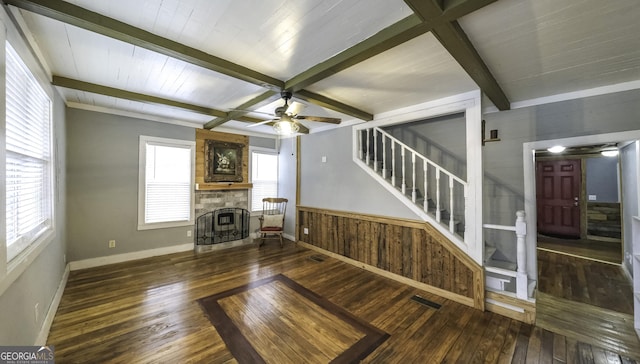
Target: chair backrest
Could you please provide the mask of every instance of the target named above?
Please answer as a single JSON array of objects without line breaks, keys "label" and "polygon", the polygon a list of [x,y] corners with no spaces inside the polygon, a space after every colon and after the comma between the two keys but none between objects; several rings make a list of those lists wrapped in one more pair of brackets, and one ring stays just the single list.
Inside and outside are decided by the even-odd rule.
[{"label": "chair backrest", "polygon": [[263,215],[284,215],[286,211],[286,206],[289,199],[283,198],[263,198],[262,203],[263,201]]}]

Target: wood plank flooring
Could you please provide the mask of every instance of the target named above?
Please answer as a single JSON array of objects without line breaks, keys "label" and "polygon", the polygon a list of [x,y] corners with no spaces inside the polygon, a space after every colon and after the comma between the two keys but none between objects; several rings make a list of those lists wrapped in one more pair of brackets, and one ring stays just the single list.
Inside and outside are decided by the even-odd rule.
[{"label": "wood plank flooring", "polygon": [[[616,363],[636,363],[625,356],[537,326],[528,325],[490,312],[483,312],[376,275],[329,257],[314,259],[318,254],[288,242],[283,249],[277,244],[267,244],[261,248],[247,246],[197,255],[187,252],[71,272],[65,291],[47,342],[55,345],[57,363],[241,363],[249,361],[232,354],[226,343],[237,339],[247,341],[264,362],[288,363],[341,362],[338,355],[367,333],[337,312],[341,310],[389,335],[385,340],[376,342],[372,351],[361,360],[367,363]],[[197,300],[222,294],[218,302],[237,330],[216,329]],[[271,282],[280,274],[311,293],[303,294],[302,290]],[[411,299],[415,294],[442,306],[438,309],[418,303]],[[246,289],[251,282],[261,289]],[[317,304],[323,300],[331,304]]]},{"label": "wood plank flooring", "polygon": [[551,252],[543,250],[538,250],[538,290],[556,297],[587,304],[631,315],[633,314],[633,295],[631,282],[626,278],[621,266],[599,262]]},{"label": "wood plank flooring", "polygon": [[546,236],[542,235],[538,235],[538,248],[544,249],[590,259],[619,264],[622,262],[622,247],[621,242],[613,242],[584,239],[565,239]]}]

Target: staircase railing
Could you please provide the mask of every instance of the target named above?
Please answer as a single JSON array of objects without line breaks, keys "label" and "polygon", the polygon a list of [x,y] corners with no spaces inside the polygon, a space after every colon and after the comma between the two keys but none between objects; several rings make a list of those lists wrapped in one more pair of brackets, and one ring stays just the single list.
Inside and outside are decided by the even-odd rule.
[{"label": "staircase railing", "polygon": [[[482,226],[486,229],[490,229],[507,231],[511,231],[515,232],[516,238],[517,260],[517,269],[514,275],[507,273],[506,275],[514,276],[516,278],[516,297],[520,299],[527,299],[529,296],[529,285],[527,273],[525,240],[526,234],[525,211],[517,211],[515,225],[513,226],[486,224]],[[494,271],[500,274],[504,274],[504,272],[499,269],[495,269],[490,267],[484,267],[489,272]]]},{"label": "staircase railing", "polygon": [[[461,236],[466,244],[464,234],[467,211],[468,183],[397,139],[380,128],[374,127],[361,130],[358,136],[358,143],[359,159],[372,169],[392,186],[398,188],[414,204],[418,204],[425,214],[432,217],[437,223],[445,225],[450,233]],[[418,193],[421,192],[423,201],[418,200]],[[430,181],[434,181],[434,186],[430,186]],[[455,214],[462,209],[463,214]],[[462,220],[456,223],[456,218]],[[460,228],[458,224],[464,225]],[[434,204],[430,207],[430,202]]]}]

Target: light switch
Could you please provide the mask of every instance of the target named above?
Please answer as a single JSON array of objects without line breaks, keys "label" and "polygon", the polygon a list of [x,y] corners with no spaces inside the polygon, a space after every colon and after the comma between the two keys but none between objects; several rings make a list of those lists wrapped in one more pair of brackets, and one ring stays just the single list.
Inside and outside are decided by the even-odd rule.
[{"label": "light switch", "polygon": [[597,199],[597,195],[588,195],[588,200],[591,201],[596,201]]},{"label": "light switch", "polygon": [[323,162],[321,163],[326,163],[327,161],[327,157],[326,156],[322,156],[321,161]]}]

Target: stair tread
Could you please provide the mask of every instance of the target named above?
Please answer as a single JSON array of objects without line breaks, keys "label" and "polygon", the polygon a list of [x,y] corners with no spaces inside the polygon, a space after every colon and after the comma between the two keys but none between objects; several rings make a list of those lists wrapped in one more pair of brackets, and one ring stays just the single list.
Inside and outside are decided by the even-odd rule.
[{"label": "stair tread", "polygon": [[489,267],[493,267],[507,270],[511,271],[515,271],[517,267],[516,263],[514,263],[506,261],[497,260],[493,259],[487,259],[485,263],[485,265]]}]

